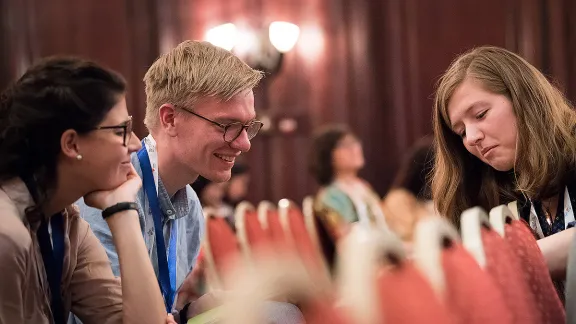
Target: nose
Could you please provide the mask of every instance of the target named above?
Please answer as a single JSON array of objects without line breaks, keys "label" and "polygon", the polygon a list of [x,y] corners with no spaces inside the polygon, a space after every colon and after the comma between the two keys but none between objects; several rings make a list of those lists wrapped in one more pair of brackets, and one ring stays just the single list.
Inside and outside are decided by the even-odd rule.
[{"label": "nose", "polygon": [[246,152],[250,150],[251,146],[250,140],[248,139],[248,135],[246,131],[247,130],[243,130],[237,138],[229,144],[231,148],[238,150],[242,152]]},{"label": "nose", "polygon": [[472,126],[468,126],[470,127],[466,127],[466,135],[465,140],[467,145],[470,146],[474,146],[478,144],[484,137],[484,136],[483,132],[478,129],[479,128]]},{"label": "nose", "polygon": [[129,153],[132,153],[140,150],[142,146],[141,143],[140,139],[132,132],[129,142],[127,144],[128,149]]}]

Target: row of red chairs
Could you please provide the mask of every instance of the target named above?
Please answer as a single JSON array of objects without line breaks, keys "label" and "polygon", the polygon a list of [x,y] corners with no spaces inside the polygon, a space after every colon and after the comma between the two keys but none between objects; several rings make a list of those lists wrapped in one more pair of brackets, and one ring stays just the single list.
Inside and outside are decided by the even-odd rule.
[{"label": "row of red chairs", "polygon": [[306,318],[306,323],[354,324],[397,323],[523,323],[565,323],[566,317],[563,305],[555,289],[534,236],[526,223],[519,219],[505,206],[499,206],[488,214],[479,208],[468,210],[462,215],[460,233],[444,219],[431,217],[419,222],[411,252],[393,234],[375,229],[356,227],[339,242],[339,254],[336,280],[331,283],[322,282],[311,276],[306,263],[298,259],[265,259],[229,284],[235,290],[241,292],[235,300],[230,300],[227,315],[237,323],[253,323],[258,310],[256,301],[262,302],[271,296],[299,296],[301,301],[299,305]]},{"label": "row of red chairs", "polygon": [[208,283],[211,288],[224,289],[230,287],[226,274],[229,270],[240,262],[251,262],[267,252],[272,253],[293,253],[299,256],[305,263],[312,274],[327,277],[327,267],[320,250],[314,227],[311,211],[311,200],[305,200],[304,204],[307,217],[294,202],[283,198],[276,206],[268,201],[261,202],[257,208],[247,202],[240,203],[235,210],[235,234],[226,221],[209,210],[205,210],[206,228],[203,249]]}]

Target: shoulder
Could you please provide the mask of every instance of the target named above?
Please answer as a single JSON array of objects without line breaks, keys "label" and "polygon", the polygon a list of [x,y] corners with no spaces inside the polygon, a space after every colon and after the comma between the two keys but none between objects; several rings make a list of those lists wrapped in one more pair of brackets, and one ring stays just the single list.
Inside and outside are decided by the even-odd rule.
[{"label": "shoulder", "polygon": [[31,235],[27,228],[18,216],[4,211],[0,212],[2,220],[0,223],[0,260],[5,261],[9,258],[13,258],[25,255],[30,250],[32,243]]},{"label": "shoulder", "polygon": [[345,193],[335,185],[330,185],[320,189],[317,195],[318,201],[327,204],[338,204],[348,200],[346,193]]},{"label": "shoulder", "polygon": [[4,192],[0,189],[0,217],[2,221],[0,223],[0,255],[5,257],[7,253],[23,253],[31,248],[32,242],[31,235],[28,229],[25,225],[16,206]]},{"label": "shoulder", "polygon": [[196,193],[192,188],[190,185],[186,185],[185,189],[189,207],[189,216],[202,222],[203,220],[203,211],[202,206],[198,197]]}]

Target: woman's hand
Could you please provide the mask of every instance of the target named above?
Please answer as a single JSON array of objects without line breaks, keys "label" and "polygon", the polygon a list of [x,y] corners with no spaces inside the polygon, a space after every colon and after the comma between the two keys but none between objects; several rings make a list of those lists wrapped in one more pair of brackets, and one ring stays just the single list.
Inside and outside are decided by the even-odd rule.
[{"label": "woman's hand", "polygon": [[169,314],[167,315],[166,324],[177,324],[177,323],[174,318],[172,314]]},{"label": "woman's hand", "polygon": [[89,206],[102,210],[121,202],[135,202],[137,194],[142,185],[142,181],[136,172],[133,166],[131,166],[131,170],[127,177],[127,180],[115,189],[98,191],[87,194],[84,198],[85,203]]}]

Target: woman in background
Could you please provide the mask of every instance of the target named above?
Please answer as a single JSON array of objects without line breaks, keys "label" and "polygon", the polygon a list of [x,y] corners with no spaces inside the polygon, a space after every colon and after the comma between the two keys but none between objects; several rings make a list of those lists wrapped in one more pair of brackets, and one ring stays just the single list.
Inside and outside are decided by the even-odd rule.
[{"label": "woman in background", "polygon": [[242,201],[246,200],[248,193],[250,181],[250,177],[249,170],[248,166],[241,164],[235,164],[232,168],[231,173],[231,177],[227,184],[225,192],[224,201],[227,204],[235,208]]},{"label": "woman in background", "polygon": [[425,217],[436,214],[433,204],[429,179],[433,168],[433,145],[431,137],[424,137],[416,143],[403,160],[396,177],[390,190],[383,201],[382,205],[388,226],[403,240],[408,242],[412,241],[413,234],[416,225],[419,220]]},{"label": "woman in background", "polygon": [[[140,148],[139,140],[132,134],[132,121],[126,108],[124,80],[118,75],[91,62],[79,59],[54,58],[43,61],[31,68],[2,94],[0,105],[0,220],[0,323],[65,323],[71,310],[85,323],[164,323],[167,317],[159,287],[144,243],[134,202],[141,183],[130,162],[130,154]],[[104,249],[72,204],[83,196],[88,204],[103,210],[103,214],[113,234],[114,243],[119,254],[122,276],[121,281],[114,277]]]},{"label": "woman in background", "polygon": [[569,247],[574,235],[574,228],[568,229],[574,221],[574,209],[576,202],[576,112],[560,91],[549,82],[543,74],[518,55],[501,48],[493,47],[480,47],[463,54],[455,60],[441,78],[435,96],[433,125],[436,144],[435,165],[432,186],[433,198],[440,213],[459,223],[460,214],[467,208],[480,206],[487,210],[517,200],[519,216],[528,223],[539,239],[539,244],[553,277],[564,280]]},{"label": "woman in background", "polygon": [[319,131],[314,137],[310,157],[311,170],[321,187],[315,198],[315,209],[333,238],[337,239],[348,231],[351,224],[357,222],[363,226],[376,226],[385,227],[384,217],[380,205],[380,198],[366,181],[360,178],[358,174],[364,165],[364,157],[360,141],[350,130],[342,126],[329,126]]},{"label": "woman in background", "polygon": [[224,218],[230,226],[234,229],[234,208],[226,203],[224,202],[224,198],[228,184],[227,182],[219,183],[211,181],[201,176],[199,176],[195,182],[191,186],[198,196],[204,211],[210,211],[210,214],[216,217]]}]

